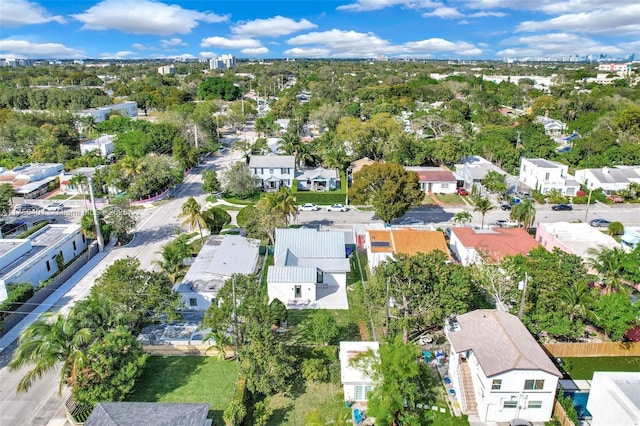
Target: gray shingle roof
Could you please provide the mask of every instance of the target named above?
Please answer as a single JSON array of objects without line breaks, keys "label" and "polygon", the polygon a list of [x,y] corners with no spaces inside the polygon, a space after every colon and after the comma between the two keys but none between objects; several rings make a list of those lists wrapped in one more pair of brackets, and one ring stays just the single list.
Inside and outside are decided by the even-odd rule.
[{"label": "gray shingle roof", "polygon": [[600,183],[608,183],[612,184],[619,183],[630,183],[639,179],[640,179],[640,175],[632,168],[608,168],[606,173],[601,169],[588,169]]},{"label": "gray shingle roof", "polygon": [[143,425],[166,426],[205,426],[209,408],[209,403],[166,403],[144,402],[102,402],[97,404],[93,411],[84,424],[88,426],[134,426]]},{"label": "gray shingle roof", "polygon": [[448,337],[456,353],[472,350],[487,377],[491,377],[512,370],[541,370],[561,378],[563,376],[526,328],[517,317],[506,312],[494,310],[476,310],[456,317],[461,329],[447,333]]},{"label": "gray shingle roof", "polygon": [[263,156],[255,155],[250,157],[249,166],[251,168],[295,168],[295,157],[293,156],[267,155]]}]

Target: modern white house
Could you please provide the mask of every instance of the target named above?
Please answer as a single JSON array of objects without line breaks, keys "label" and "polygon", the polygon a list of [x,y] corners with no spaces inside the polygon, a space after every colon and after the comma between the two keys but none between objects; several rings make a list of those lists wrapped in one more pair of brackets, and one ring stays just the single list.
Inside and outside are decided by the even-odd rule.
[{"label": "modern white house", "polygon": [[545,422],[551,419],[558,381],[562,374],[518,318],[506,312],[495,310],[478,310],[454,317],[450,317],[445,324],[445,333],[450,345],[448,372],[455,398],[464,414],[477,415],[482,422],[508,422],[512,419],[518,418],[536,422]]},{"label": "modern white house", "polygon": [[251,174],[259,180],[258,185],[267,191],[276,191],[281,187],[291,188],[295,177],[295,156],[269,154],[264,156],[258,155],[251,156],[249,163],[249,167]]},{"label": "modern white house", "polygon": [[0,184],[5,183],[11,184],[14,188],[17,195],[29,199],[34,199],[48,192],[50,183],[56,180],[59,174],[64,168],[63,163],[32,163],[27,165],[18,166],[9,171],[0,167]]},{"label": "modern white house", "polygon": [[341,381],[343,385],[344,395],[344,400],[348,402],[366,402],[368,399],[368,392],[372,390],[375,383],[368,373],[357,367],[350,365],[350,360],[371,350],[376,356],[379,349],[379,343],[374,341],[357,342],[345,341],[341,341],[339,347],[339,358],[341,370]]},{"label": "modern white house", "polygon": [[594,372],[587,402],[587,409],[593,418],[589,421],[591,426],[635,426],[640,425],[640,372]]},{"label": "modern white house", "polygon": [[429,193],[452,194],[457,192],[457,180],[454,174],[450,171],[446,169],[438,167],[405,167],[406,170],[414,171],[418,174],[420,187],[425,193]]},{"label": "modern white house", "polygon": [[215,299],[219,290],[223,287],[225,282],[234,274],[252,274],[256,272],[258,264],[260,241],[255,239],[250,239],[236,235],[216,235],[209,237],[190,267],[182,281],[174,285],[173,289],[180,294],[188,309],[197,310],[206,310]]},{"label": "modern white house", "polygon": [[636,183],[640,184],[640,165],[635,166],[624,166],[606,167],[595,169],[586,169],[576,170],[575,175],[576,180],[581,184],[585,185],[589,189],[593,189],[600,188],[608,195],[620,190],[625,189],[632,183]]},{"label": "modern white house", "polygon": [[129,118],[137,117],[138,113],[138,107],[136,102],[132,101],[125,102],[97,108],[86,109],[73,115],[81,117],[92,117],[95,123],[98,123],[107,119],[110,113],[116,112],[125,117],[131,117]]},{"label": "modern white house", "polygon": [[98,151],[98,154],[103,158],[108,158],[113,152],[115,135],[102,135],[96,139],[90,141],[84,142],[80,144],[80,150],[82,155],[85,155],[90,152],[94,152]]},{"label": "modern white house", "polygon": [[296,173],[297,187],[298,190],[307,191],[324,192],[336,189],[339,181],[338,173],[336,169],[328,169],[321,167],[299,171]]},{"label": "modern white house", "polygon": [[280,229],[276,229],[274,253],[274,265],[269,267],[267,273],[267,283],[269,303],[277,298],[290,309],[325,308],[342,309],[348,309],[348,304],[346,298],[346,277],[350,269],[350,262],[346,255],[345,238],[345,233],[337,231],[319,231],[312,228]]},{"label": "modern white house", "polygon": [[519,182],[527,187],[531,190],[536,190],[543,194],[545,194],[552,190],[559,190],[564,196],[575,196],[580,187],[579,183],[573,176],[568,173],[568,166],[561,163],[540,158],[534,159],[522,158],[520,168]]},{"label": "modern white house", "polygon": [[35,287],[55,274],[59,269],[59,263],[67,264],[87,248],[87,240],[81,232],[79,225],[50,224],[37,231],[25,239],[0,239],[0,301],[6,299],[6,285],[10,283],[29,282]]}]

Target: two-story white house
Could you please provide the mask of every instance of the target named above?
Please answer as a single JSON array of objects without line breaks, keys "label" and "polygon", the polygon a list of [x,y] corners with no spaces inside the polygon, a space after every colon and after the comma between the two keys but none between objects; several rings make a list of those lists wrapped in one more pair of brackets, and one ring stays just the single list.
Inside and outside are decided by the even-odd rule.
[{"label": "two-story white house", "polygon": [[101,135],[101,136],[93,140],[81,143],[80,146],[80,151],[83,156],[90,152],[97,152],[102,158],[106,158],[110,157],[113,152],[115,135]]},{"label": "two-story white house", "polygon": [[276,191],[281,187],[291,188],[295,175],[295,156],[278,155],[274,154],[263,155],[265,156],[258,155],[252,156],[249,161],[249,167],[251,174],[259,180],[258,184],[266,191]]},{"label": "two-story white house", "polygon": [[545,194],[552,190],[559,190],[564,196],[575,196],[580,186],[573,176],[568,173],[568,166],[561,163],[556,162],[539,158],[535,159],[521,158],[519,181],[531,190],[536,190],[543,194]]},{"label": "two-story white house", "polygon": [[454,395],[463,412],[468,415],[477,415],[482,422],[508,422],[512,419],[519,418],[535,422],[545,422],[551,419],[558,381],[562,374],[518,318],[506,312],[495,310],[477,310],[455,317],[450,317],[445,323],[445,333],[451,345],[449,356],[449,365],[448,374],[451,381]]},{"label": "two-story white house", "polygon": [[274,265],[269,267],[267,273],[267,284],[269,303],[275,299],[280,299],[289,309],[323,308],[338,309],[348,309],[348,303],[346,299],[346,276],[350,269],[350,262],[346,255],[345,238],[345,233],[336,231],[321,231],[311,228],[302,228],[294,229],[276,229],[274,253]]}]

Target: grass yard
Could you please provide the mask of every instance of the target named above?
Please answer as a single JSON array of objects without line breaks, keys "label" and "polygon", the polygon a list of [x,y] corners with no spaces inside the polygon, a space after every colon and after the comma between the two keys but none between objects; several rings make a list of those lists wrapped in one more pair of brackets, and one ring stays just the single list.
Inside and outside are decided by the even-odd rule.
[{"label": "grass yard", "polygon": [[270,407],[273,409],[273,414],[267,424],[271,426],[282,425],[289,425],[294,426],[306,424],[305,417],[312,411],[316,411],[326,421],[334,420],[337,417],[345,418],[350,418],[350,409],[346,408],[343,398],[342,386],[326,383],[317,383],[315,384],[307,384],[303,392],[294,398],[279,394],[273,396],[269,398]]},{"label": "grass yard", "polygon": [[581,357],[579,358],[563,358],[563,366],[572,379],[577,380],[591,380],[593,376],[593,371],[617,371],[640,372],[640,357]]},{"label": "grass yard", "polygon": [[427,193],[426,192],[424,199],[423,197],[422,205],[436,205],[436,201]]},{"label": "grass yard", "polygon": [[465,204],[460,195],[456,194],[436,194],[435,197],[441,202],[445,204],[459,205],[463,205]]},{"label": "grass yard", "polygon": [[224,410],[232,398],[239,367],[236,362],[219,360],[214,357],[192,357],[188,356],[164,357],[149,356],[142,375],[138,381],[133,394],[127,399],[128,401],[153,402],[209,403],[209,418],[214,418],[213,425],[223,424],[222,415]]}]

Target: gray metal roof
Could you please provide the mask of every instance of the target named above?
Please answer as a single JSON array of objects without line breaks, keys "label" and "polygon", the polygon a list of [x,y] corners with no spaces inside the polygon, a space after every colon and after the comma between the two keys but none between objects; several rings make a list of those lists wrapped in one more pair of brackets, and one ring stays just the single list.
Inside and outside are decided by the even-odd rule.
[{"label": "gray metal roof", "polygon": [[292,255],[297,258],[318,259],[342,259],[346,257],[345,252],[345,241],[344,232],[330,231],[318,231],[314,229],[296,228],[298,229],[286,229],[278,228],[276,232],[274,256],[275,260],[277,266],[286,266],[289,256]]},{"label": "gray metal roof", "polygon": [[595,178],[601,183],[608,183],[612,184],[617,183],[630,183],[636,181],[640,179],[640,175],[632,168],[609,168],[604,170],[602,169],[588,169]]},{"label": "gray metal roof", "polygon": [[559,377],[563,376],[526,328],[517,317],[506,312],[494,310],[476,310],[456,317],[460,329],[448,332],[448,337],[457,354],[472,350],[487,377],[491,377],[512,370],[541,370]]},{"label": "gray metal roof", "polygon": [[209,407],[208,403],[169,403],[147,402],[102,402],[97,404],[84,425],[89,426],[134,426],[143,425],[166,426],[202,426],[206,424]]},{"label": "gray metal roof", "polygon": [[536,158],[538,159],[527,159],[529,162],[541,168],[560,168],[564,166],[560,163],[540,158]]},{"label": "gray metal roof", "polygon": [[267,282],[272,283],[317,283],[317,269],[313,267],[285,266],[269,266],[267,274]]},{"label": "gray metal roof", "polygon": [[325,272],[350,272],[350,263],[348,258],[334,259],[313,259],[297,258],[297,266],[307,267],[311,267],[319,269]]},{"label": "gray metal roof", "polygon": [[290,155],[268,155],[262,156],[258,155],[250,156],[249,167],[252,168],[295,168],[295,157]]}]

